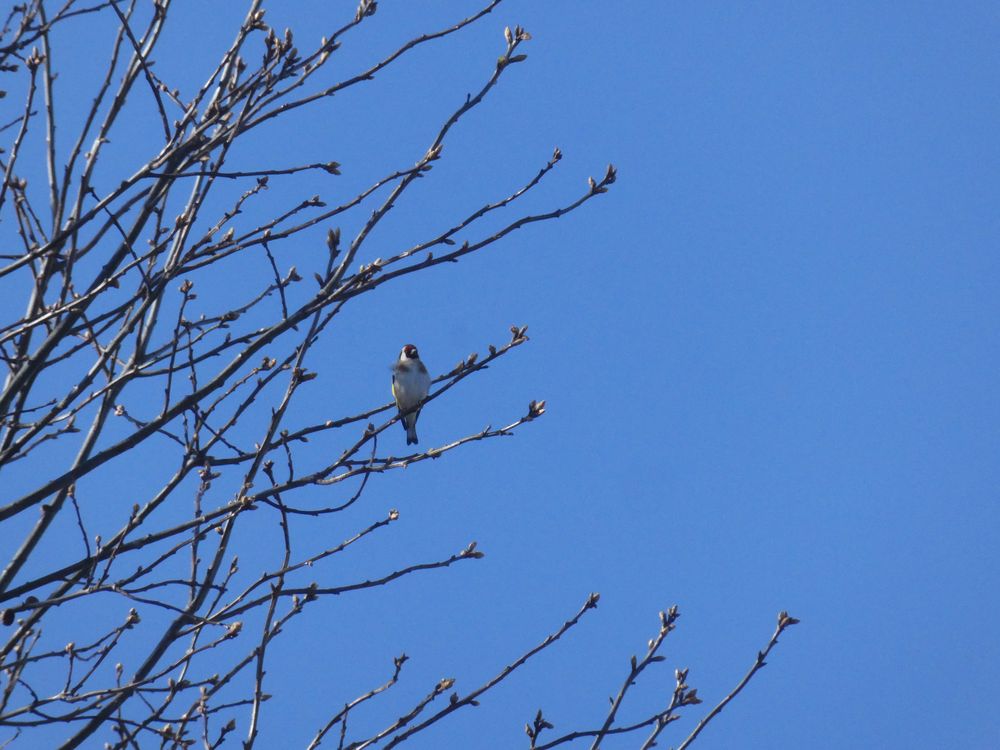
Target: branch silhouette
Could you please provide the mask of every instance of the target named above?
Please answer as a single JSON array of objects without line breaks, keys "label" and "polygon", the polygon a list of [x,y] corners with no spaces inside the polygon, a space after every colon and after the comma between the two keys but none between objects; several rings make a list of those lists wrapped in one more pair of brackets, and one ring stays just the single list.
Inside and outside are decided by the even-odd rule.
[{"label": "branch silhouette", "polygon": [[[349,521],[368,511],[381,477],[414,465],[457,460],[474,444],[511,437],[545,414],[545,401],[526,398],[527,409],[476,431],[455,433],[435,446],[397,455],[383,435],[402,417],[391,401],[318,401],[307,394],[323,369],[320,352],[360,299],[387,299],[386,287],[502,247],[513,234],[573,214],[612,189],[618,177],[613,165],[556,199],[542,197],[537,186],[566,161],[558,147],[512,180],[486,178],[474,211],[443,205],[429,231],[377,250],[372,236],[410,200],[418,181],[444,179],[435,167],[450,159],[455,130],[475,127],[474,113],[492,105],[499,82],[524,67],[531,35],[518,25],[475,51],[480,82],[428,125],[429,140],[400,163],[376,171],[351,142],[334,155],[282,164],[263,137],[295,138],[294,112],[315,110],[321,102],[350,106],[343,92],[366,87],[487,18],[503,0],[489,0],[439,28],[428,28],[385,54],[342,55],[340,47],[382,16],[375,0],[325,14],[326,34],[317,44],[300,45],[293,30],[273,28],[260,0],[250,0],[213,65],[178,79],[156,60],[185,53],[175,40],[182,10],[168,0],[144,4],[129,0],[25,0],[0,17],[0,87],[13,103],[0,128],[0,295],[15,302],[0,321],[0,499],[4,557],[0,580],[0,727],[33,746],[41,730],[61,731],[62,747],[217,747],[262,744],[276,671],[275,642],[317,600],[392,594],[399,580],[429,581],[483,555],[474,541],[454,554],[408,555],[389,564],[371,551],[374,539],[396,533],[401,515],[396,510]],[[563,625],[473,689],[461,695],[450,677],[407,700],[404,714],[385,708],[374,732],[348,726],[360,707],[376,710],[390,688],[396,696],[406,654],[355,698],[340,702],[307,747],[335,741],[340,748],[395,747],[493,694],[495,687],[571,632],[599,600],[595,593]],[[596,726],[538,744],[553,727],[539,712],[527,731],[533,750],[589,739],[592,749],[609,737],[652,728],[648,748],[680,709],[699,702],[680,676],[667,708],[623,725],[618,718],[637,677],[663,658],[657,652],[678,616],[674,607]],[[423,405],[451,400],[469,378],[484,378],[528,342],[527,326],[519,323],[480,353],[455,352],[456,366],[437,375]],[[100,66],[91,79],[74,78],[72,37],[86,22],[102,21],[110,36],[92,48]],[[791,618],[787,616],[749,674],[698,726],[682,747],[687,747],[760,668]],[[329,519],[359,524],[319,546],[300,529]],[[73,112],[65,88],[79,81],[86,103]],[[251,530],[272,527],[275,539],[264,542]]]}]

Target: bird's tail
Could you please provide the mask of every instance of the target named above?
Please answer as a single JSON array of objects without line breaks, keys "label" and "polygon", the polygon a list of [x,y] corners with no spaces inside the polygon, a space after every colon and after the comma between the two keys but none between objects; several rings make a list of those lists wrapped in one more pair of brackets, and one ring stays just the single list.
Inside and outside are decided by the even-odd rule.
[{"label": "bird's tail", "polygon": [[407,441],[407,445],[415,444],[419,443],[415,427],[417,419],[417,413],[412,413],[403,418],[403,423],[406,431]]}]

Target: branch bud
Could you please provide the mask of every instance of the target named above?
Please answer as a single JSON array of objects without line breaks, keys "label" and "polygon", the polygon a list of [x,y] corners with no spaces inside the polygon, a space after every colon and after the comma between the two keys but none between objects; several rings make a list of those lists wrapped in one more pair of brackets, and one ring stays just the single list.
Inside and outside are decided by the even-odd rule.
[{"label": "branch bud", "polygon": [[781,611],[778,615],[778,625],[779,629],[783,629],[792,625],[798,624],[800,620],[791,616],[785,611]]},{"label": "branch bud", "polygon": [[326,241],[328,248],[331,253],[336,253],[338,249],[341,237],[341,231],[339,227],[328,229]]}]

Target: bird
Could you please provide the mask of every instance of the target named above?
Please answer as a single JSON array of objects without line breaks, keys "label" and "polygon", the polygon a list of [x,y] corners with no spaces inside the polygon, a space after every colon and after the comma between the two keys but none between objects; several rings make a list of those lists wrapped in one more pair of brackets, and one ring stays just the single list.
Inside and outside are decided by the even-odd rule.
[{"label": "bird", "polygon": [[431,379],[427,369],[419,357],[417,348],[412,344],[406,344],[402,348],[398,359],[393,366],[392,391],[407,438],[407,445],[418,443],[415,426],[420,413],[420,406],[428,394]]}]

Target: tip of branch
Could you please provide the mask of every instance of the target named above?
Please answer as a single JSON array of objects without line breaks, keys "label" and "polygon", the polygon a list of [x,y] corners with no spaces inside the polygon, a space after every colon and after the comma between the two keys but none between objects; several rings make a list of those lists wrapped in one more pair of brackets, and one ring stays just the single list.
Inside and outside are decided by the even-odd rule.
[{"label": "tip of branch", "polygon": [[359,22],[365,18],[374,15],[377,10],[377,4],[376,0],[360,0],[358,8],[355,17],[355,22]]},{"label": "tip of branch", "polygon": [[525,334],[528,327],[527,325],[521,326],[511,325],[510,330],[512,335],[511,342],[512,345],[516,345],[528,340],[528,338]]},{"label": "tip of branch", "polygon": [[481,559],[486,555],[482,552],[477,550],[477,542],[473,541],[459,554],[463,558]]},{"label": "tip of branch", "polygon": [[783,630],[787,627],[800,623],[800,620],[791,616],[785,610],[778,613],[778,627]]}]

